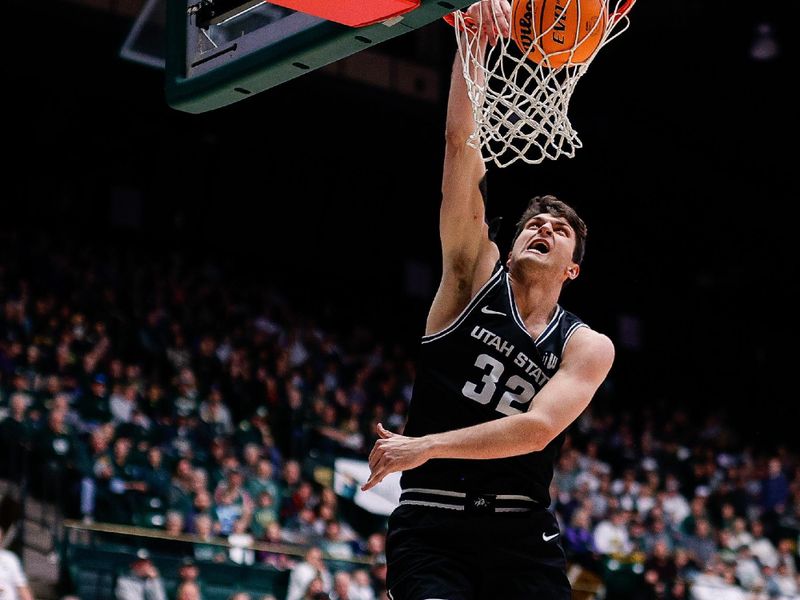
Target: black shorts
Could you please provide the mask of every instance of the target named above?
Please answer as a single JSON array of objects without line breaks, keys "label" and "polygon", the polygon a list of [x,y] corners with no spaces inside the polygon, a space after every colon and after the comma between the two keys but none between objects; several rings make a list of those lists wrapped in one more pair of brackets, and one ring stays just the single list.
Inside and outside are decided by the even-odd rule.
[{"label": "black shorts", "polygon": [[387,586],[391,600],[571,600],[571,588],[566,576],[566,559],[559,542],[560,538],[557,522],[552,514],[542,509],[521,513],[468,514],[463,512],[402,504],[391,514],[386,545],[387,565]]}]

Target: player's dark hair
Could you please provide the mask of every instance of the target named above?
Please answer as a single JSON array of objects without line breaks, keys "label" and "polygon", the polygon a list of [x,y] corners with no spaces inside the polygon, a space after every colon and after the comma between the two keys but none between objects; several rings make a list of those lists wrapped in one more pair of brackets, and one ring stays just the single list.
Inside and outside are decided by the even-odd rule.
[{"label": "player's dark hair", "polygon": [[572,207],[551,195],[533,197],[517,224],[517,227],[512,246],[528,221],[537,215],[545,213],[566,220],[575,233],[575,247],[572,258],[575,263],[581,264],[584,256],[587,233],[587,226]]}]

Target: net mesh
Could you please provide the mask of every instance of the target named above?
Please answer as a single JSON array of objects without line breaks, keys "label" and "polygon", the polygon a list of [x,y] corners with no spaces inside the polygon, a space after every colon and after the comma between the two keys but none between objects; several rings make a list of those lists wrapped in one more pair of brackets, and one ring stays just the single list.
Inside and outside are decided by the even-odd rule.
[{"label": "net mesh", "polygon": [[[504,167],[520,160],[535,165],[547,159],[572,158],[583,145],[568,116],[569,103],[576,85],[602,47],[622,33],[629,25],[628,12],[633,0],[602,0],[603,9],[592,30],[578,39],[574,48],[567,52],[549,53],[544,50],[544,40],[555,28],[564,25],[556,18],[550,27],[531,35],[532,40],[524,52],[512,38],[499,38],[495,46],[485,46],[476,32],[482,30],[483,18],[491,18],[497,24],[498,15],[490,11],[487,17],[480,10],[469,14],[458,11],[454,15],[454,23],[468,91],[476,126],[469,142],[472,147],[480,148],[485,161]],[[581,23],[582,1],[567,0],[558,4],[562,15],[572,8]],[[578,55],[594,34],[599,36],[597,47],[588,57]],[[533,23],[534,2],[528,2],[526,8]]]}]

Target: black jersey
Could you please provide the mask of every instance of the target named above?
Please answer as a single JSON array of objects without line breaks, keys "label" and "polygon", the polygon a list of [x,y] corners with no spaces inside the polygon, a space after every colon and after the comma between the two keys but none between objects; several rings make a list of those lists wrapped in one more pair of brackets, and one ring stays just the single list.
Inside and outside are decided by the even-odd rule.
[{"label": "black jersey", "polygon": [[[524,412],[536,401],[535,396],[556,372],[566,344],[576,329],[587,326],[574,315],[557,306],[552,320],[536,340],[530,336],[516,308],[507,270],[499,264],[491,277],[452,324],[440,332],[423,337],[405,434],[415,437],[457,429]],[[562,433],[541,451],[509,458],[486,460],[435,459],[402,474],[401,484],[404,490],[419,489],[522,495],[529,497],[546,506],[550,503],[549,490],[556,454],[564,441]]]}]

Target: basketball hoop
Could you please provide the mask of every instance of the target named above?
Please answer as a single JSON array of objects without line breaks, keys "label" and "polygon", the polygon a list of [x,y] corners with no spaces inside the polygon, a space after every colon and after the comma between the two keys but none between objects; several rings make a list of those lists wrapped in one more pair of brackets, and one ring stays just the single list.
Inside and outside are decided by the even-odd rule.
[{"label": "basketball hoop", "polygon": [[629,25],[628,12],[636,0],[515,0],[512,6],[512,35],[507,38],[499,37],[494,47],[481,48],[478,34],[483,24],[481,11],[478,21],[460,10],[447,19],[454,25],[466,83],[476,125],[468,144],[481,150],[484,161],[505,167],[519,160],[536,165],[546,159],[571,158],[582,144],[568,117],[569,103],[576,85],[602,47],[626,30]]}]

